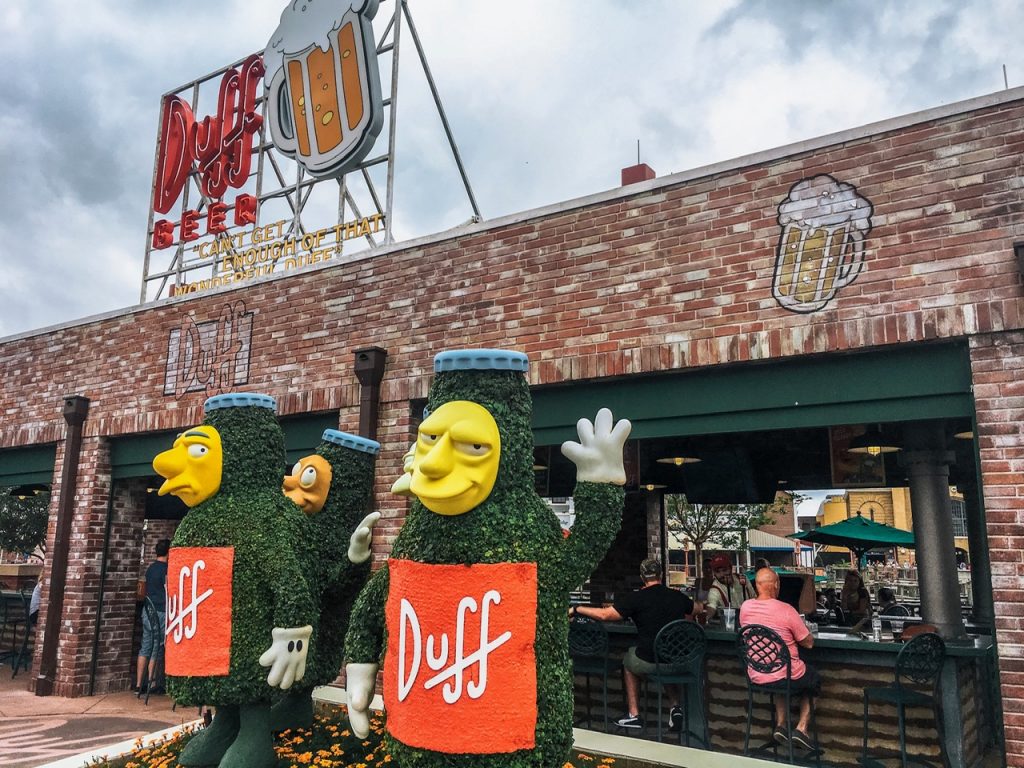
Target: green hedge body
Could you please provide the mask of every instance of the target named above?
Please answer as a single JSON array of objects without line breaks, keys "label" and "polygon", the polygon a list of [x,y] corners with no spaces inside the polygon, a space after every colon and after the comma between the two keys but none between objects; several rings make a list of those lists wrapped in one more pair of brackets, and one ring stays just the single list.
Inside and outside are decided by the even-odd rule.
[{"label": "green hedge body", "polygon": [[310,564],[309,581],[319,595],[320,619],[311,641],[311,649],[304,678],[293,685],[295,691],[310,690],[316,686],[329,684],[337,678],[344,659],[344,640],[354,599],[370,574],[372,558],[357,566],[348,560],[347,553],[351,535],[369,511],[371,506],[376,456],[325,441],[318,446],[316,453],[328,461],[332,468],[332,478],[326,504],[320,512],[308,518],[301,552]]},{"label": "green hedge body", "polygon": [[296,543],[301,541],[307,521],[299,508],[282,494],[281,483],[285,460],[284,435],[273,412],[265,408],[250,406],[209,411],[204,422],[218,429],[223,443],[223,471],[220,489],[214,496],[190,510],[179,526],[172,541],[172,547],[234,547],[232,594],[230,674],[211,677],[168,677],[169,692],[179,704],[215,706],[270,703],[279,692],[266,684],[268,670],[257,663],[260,655],[270,647],[273,627],[291,628],[317,624],[318,601],[306,578],[311,572],[308,558],[300,557]]},{"label": "green hedge body", "polygon": [[[502,440],[498,477],[489,498],[471,512],[455,516],[436,515],[414,499],[407,518],[394,543],[392,556],[426,563],[449,564],[536,562],[538,566],[537,631],[534,650],[537,661],[537,719],[535,749],[502,754],[444,754],[410,747],[387,735],[387,748],[400,768],[553,768],[564,765],[572,746],[572,676],[567,644],[569,591],[583,582],[604,555],[618,531],[624,505],[624,491],[614,485],[578,482],[574,496],[576,519],[571,537],[564,538],[556,516],[535,492],[533,475],[532,402],[524,375],[501,371],[459,371],[439,373],[432,384],[427,407],[432,411],[449,401],[468,400],[484,406],[496,420]],[[381,664],[387,643],[383,616],[389,582],[386,566],[375,574],[356,602],[346,643],[348,662]]]}]

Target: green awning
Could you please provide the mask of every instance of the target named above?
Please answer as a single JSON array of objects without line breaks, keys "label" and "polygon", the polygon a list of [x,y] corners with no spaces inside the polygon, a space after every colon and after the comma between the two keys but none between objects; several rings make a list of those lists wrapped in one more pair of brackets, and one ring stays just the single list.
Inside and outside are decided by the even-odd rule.
[{"label": "green awning", "polygon": [[969,354],[965,344],[908,344],[867,352],[840,352],[810,357],[690,369],[676,372],[536,387],[533,391],[533,430],[537,445],[553,445],[576,437],[575,425],[578,417],[592,418],[600,407],[609,407],[616,417],[631,420],[633,439],[824,427],[842,424],[888,423],[973,416]]},{"label": "green awning", "polygon": [[30,484],[51,484],[53,480],[56,451],[55,445],[48,444],[0,450],[0,486],[6,487]]}]

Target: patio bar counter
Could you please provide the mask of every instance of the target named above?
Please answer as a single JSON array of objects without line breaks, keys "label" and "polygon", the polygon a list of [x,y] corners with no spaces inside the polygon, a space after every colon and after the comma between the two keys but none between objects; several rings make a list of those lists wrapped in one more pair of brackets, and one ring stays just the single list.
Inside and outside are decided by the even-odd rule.
[{"label": "patio bar counter", "polygon": [[[819,741],[825,751],[823,759],[828,765],[857,766],[862,744],[864,687],[890,685],[901,643],[893,642],[887,633],[880,642],[843,635],[843,629],[822,627],[813,649],[801,649],[801,657],[821,671],[823,691],[816,701]],[[945,748],[952,768],[975,768],[992,745],[995,700],[992,679],[996,655],[990,637],[980,636],[961,644],[947,643],[941,683],[942,713]],[[712,627],[706,630],[708,640],[706,697],[708,704],[708,724],[713,750],[738,753],[742,752],[747,713],[746,678],[737,653],[737,633]],[[906,722],[908,752],[941,763],[940,734],[931,709],[908,708]],[[869,752],[899,753],[896,709],[875,704],[870,710]],[[611,655],[619,658],[634,641],[635,629],[629,622],[608,622]],[[770,736],[768,697],[756,697],[751,745],[764,743]],[[612,720],[625,710],[620,671],[616,670],[609,677],[609,709]],[[643,719],[648,723],[644,736],[653,739],[657,731],[656,694],[652,690]],[[576,677],[576,718],[584,717],[586,698],[584,679]],[[595,726],[600,724],[600,704],[594,703]],[[665,740],[674,740],[676,735],[666,733]],[[691,706],[691,719],[697,710],[694,702]],[[693,721],[693,732],[700,732]]]}]

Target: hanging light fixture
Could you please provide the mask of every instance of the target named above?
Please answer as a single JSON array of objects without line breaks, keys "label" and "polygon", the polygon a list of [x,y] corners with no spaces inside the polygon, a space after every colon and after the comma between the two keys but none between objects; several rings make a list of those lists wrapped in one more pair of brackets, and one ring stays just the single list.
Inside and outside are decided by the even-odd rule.
[{"label": "hanging light fixture", "polygon": [[9,495],[23,501],[29,498],[40,494],[47,490],[46,486],[38,484],[26,484],[9,489]]},{"label": "hanging light fixture", "polygon": [[663,484],[647,483],[640,486],[641,489],[650,492],[657,490],[665,489],[667,486]]},{"label": "hanging light fixture", "polygon": [[974,440],[974,434],[973,430],[966,430],[954,433],[954,438],[965,440]]},{"label": "hanging light fixture", "polygon": [[696,457],[686,456],[673,456],[655,459],[657,463],[681,466],[688,464],[700,463],[702,459]]},{"label": "hanging light fixture", "polygon": [[858,436],[852,440],[847,448],[848,452],[877,456],[881,454],[897,452],[903,449],[896,442],[895,438],[886,434],[877,426],[868,428],[864,434]]}]

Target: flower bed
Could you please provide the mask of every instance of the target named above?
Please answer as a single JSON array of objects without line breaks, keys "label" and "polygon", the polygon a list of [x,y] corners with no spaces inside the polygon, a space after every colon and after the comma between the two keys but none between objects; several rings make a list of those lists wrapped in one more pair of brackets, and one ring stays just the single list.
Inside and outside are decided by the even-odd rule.
[{"label": "flower bed", "polygon": [[[346,712],[343,707],[321,706],[317,711],[312,729],[290,730],[278,734],[275,747],[280,768],[382,768],[391,762],[391,756],[385,752],[382,743],[383,721],[379,716],[371,718],[371,733],[367,739],[359,739],[352,734],[348,727]],[[145,744],[140,740],[133,752],[112,760],[98,760],[88,764],[90,768],[178,768],[177,756],[198,729],[188,727],[173,738]],[[615,759],[574,752],[562,768],[606,768],[617,765]]]}]

